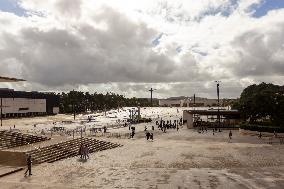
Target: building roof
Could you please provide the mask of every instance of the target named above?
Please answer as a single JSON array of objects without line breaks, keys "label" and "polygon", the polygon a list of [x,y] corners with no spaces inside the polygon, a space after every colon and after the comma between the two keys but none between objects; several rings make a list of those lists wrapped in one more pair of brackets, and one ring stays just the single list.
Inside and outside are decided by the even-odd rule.
[{"label": "building roof", "polygon": [[[218,115],[218,110],[214,110],[216,109],[212,110],[184,110],[187,111],[187,112],[192,114],[207,115]],[[224,110],[220,109],[219,112],[220,115],[240,115],[240,114],[238,110]]]},{"label": "building roof", "polygon": [[0,82],[13,82],[26,81],[22,79],[13,78],[5,77],[0,76]]}]

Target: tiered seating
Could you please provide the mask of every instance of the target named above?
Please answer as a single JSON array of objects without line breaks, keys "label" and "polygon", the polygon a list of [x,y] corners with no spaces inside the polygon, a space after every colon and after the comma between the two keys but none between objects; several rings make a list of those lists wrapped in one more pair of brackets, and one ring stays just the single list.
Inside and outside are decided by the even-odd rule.
[{"label": "tiered seating", "polygon": [[5,131],[0,131],[0,150],[2,149],[6,149],[16,147],[25,145],[29,144],[43,141],[51,139],[44,136],[36,136],[28,134],[24,134],[19,132],[4,130]]},{"label": "tiered seating", "polygon": [[87,138],[79,138],[75,139],[59,143],[41,148],[37,150],[33,150],[26,153],[31,156],[33,160],[33,163],[37,164],[47,162],[49,163],[57,161],[65,158],[72,157],[79,155],[79,149],[81,145],[81,144],[86,145],[88,145],[89,151],[91,153],[95,152],[109,149],[114,148],[121,146],[122,145],[114,143]]}]

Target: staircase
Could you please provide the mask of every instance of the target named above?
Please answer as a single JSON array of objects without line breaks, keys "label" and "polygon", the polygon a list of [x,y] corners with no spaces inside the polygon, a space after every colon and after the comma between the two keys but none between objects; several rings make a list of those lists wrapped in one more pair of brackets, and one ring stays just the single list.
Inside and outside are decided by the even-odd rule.
[{"label": "staircase", "polygon": [[0,131],[0,150],[12,148],[21,146],[29,144],[43,141],[51,139],[44,136],[36,136],[28,134],[25,134],[18,132],[6,130],[2,130],[4,131]]},{"label": "staircase", "polygon": [[75,139],[63,142],[48,146],[35,150],[33,150],[26,152],[27,155],[31,155],[34,164],[38,164],[46,162],[50,163],[66,158],[73,157],[79,155],[79,149],[81,145],[81,144],[86,145],[88,145],[89,151],[89,153],[91,153],[109,149],[114,148],[122,146],[119,144],[88,138],[78,138],[76,139]]}]

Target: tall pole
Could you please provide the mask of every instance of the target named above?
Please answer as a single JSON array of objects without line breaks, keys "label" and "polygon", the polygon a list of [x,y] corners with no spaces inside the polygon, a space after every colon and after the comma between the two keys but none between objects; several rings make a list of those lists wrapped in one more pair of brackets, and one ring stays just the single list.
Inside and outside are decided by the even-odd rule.
[{"label": "tall pole", "polygon": [[73,101],[72,105],[73,107],[73,115],[75,121],[76,114],[75,109],[75,105]]},{"label": "tall pole", "polygon": [[152,98],[152,94],[154,90],[152,88],[149,90],[151,93],[151,107],[153,107]]},{"label": "tall pole", "polygon": [[76,117],[75,104],[75,96],[74,98],[75,94],[74,89],[71,91],[70,92],[70,96],[72,91],[71,101],[72,103],[73,115],[74,121]]},{"label": "tall pole", "polygon": [[1,118],[0,117],[1,121],[1,128],[2,126],[2,110],[3,112],[2,107],[2,96],[1,99],[1,105],[0,103],[1,111],[0,115],[1,114],[0,116]]},{"label": "tall pole", "polygon": [[196,104],[195,103],[195,93],[194,95],[194,99],[193,97],[194,103],[193,101],[194,104],[194,108]]},{"label": "tall pole", "polygon": [[220,106],[219,93],[219,87],[220,83],[219,85],[220,81],[215,81],[217,84],[217,96],[218,100],[217,98],[218,106],[218,116],[217,114],[218,118],[218,126],[220,129]]}]

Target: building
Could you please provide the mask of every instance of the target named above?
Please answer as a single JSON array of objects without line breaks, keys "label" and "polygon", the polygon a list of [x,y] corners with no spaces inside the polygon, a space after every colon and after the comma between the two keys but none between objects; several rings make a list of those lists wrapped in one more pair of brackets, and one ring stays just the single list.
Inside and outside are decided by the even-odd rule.
[{"label": "building", "polygon": [[0,89],[0,93],[1,103],[0,105],[2,114],[1,118],[22,117],[32,116],[51,115],[58,114],[59,112],[59,104],[60,98],[59,96],[52,93],[27,92],[21,91],[15,91],[12,89]]},{"label": "building", "polygon": [[184,123],[186,123],[187,128],[202,127],[230,127],[235,127],[240,121],[240,113],[236,110],[214,109],[211,109],[207,110],[184,110],[183,113],[183,119]]},{"label": "building", "polygon": [[[166,99],[160,99],[159,102],[159,106],[172,107],[193,107],[194,105],[194,97],[186,97],[182,96],[180,97],[173,97]],[[218,106],[218,100],[216,99],[210,99],[198,97],[195,97],[195,106],[198,107]],[[220,105],[222,105],[223,100],[220,99]]]}]

